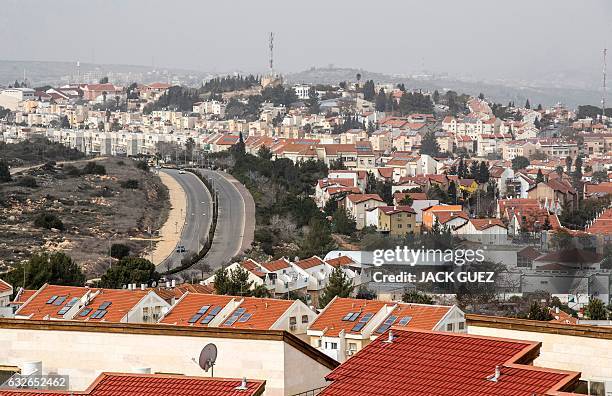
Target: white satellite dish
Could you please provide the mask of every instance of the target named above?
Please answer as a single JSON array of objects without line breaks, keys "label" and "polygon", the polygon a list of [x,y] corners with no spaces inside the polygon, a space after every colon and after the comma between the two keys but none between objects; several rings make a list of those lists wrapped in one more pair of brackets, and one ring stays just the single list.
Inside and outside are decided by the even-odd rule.
[{"label": "white satellite dish", "polygon": [[211,376],[214,376],[214,366],[216,361],[217,355],[217,348],[215,344],[209,343],[202,350],[199,357],[198,363],[201,368],[206,372],[211,368]]}]

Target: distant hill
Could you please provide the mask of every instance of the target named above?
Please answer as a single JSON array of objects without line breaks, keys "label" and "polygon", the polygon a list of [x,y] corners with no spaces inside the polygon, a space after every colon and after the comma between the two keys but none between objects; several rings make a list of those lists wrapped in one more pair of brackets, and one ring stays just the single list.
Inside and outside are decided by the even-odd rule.
[{"label": "distant hill", "polygon": [[[109,76],[111,82],[123,83],[136,81],[146,83],[150,82],[172,80],[178,78],[181,83],[188,84],[198,83],[211,74],[203,72],[190,70],[166,68],[155,68],[148,66],[108,64],[94,64],[81,62],[79,73],[83,82],[83,78],[89,74],[89,76]],[[76,81],[77,70],[76,62],[23,61],[0,60],[0,85],[6,85],[11,84],[16,80],[22,81],[25,73],[29,86],[51,85]]]},{"label": "distant hill", "polygon": [[297,73],[292,73],[285,76],[287,81],[291,83],[314,83],[337,84],[342,81],[355,81],[357,72],[362,75],[362,81],[372,79],[376,82],[397,84],[404,83],[407,89],[441,90],[454,90],[460,93],[467,93],[475,96],[483,92],[488,99],[505,104],[512,101],[519,105],[523,105],[528,98],[532,105],[540,104],[550,106],[560,102],[572,108],[582,104],[592,104],[597,105],[601,99],[601,93],[596,90],[589,89],[547,87],[519,86],[510,86],[483,82],[465,81],[457,79],[442,77],[436,77],[417,79],[399,76],[394,76],[350,68],[313,68]]}]

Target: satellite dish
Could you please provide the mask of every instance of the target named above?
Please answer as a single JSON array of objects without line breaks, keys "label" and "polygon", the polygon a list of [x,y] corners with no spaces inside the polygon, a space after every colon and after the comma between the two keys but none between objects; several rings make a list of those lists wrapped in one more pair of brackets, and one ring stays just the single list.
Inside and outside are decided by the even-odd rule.
[{"label": "satellite dish", "polygon": [[202,350],[200,354],[198,362],[200,367],[206,372],[214,366],[217,356],[217,348],[215,344],[209,343]]},{"label": "satellite dish", "polygon": [[157,282],[155,281],[152,282],[152,286],[154,289],[157,285]]}]

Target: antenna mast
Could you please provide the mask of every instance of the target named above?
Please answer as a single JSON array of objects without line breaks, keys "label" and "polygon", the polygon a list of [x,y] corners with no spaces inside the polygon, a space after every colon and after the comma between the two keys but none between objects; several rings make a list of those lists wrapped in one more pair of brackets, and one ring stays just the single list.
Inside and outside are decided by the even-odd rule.
[{"label": "antenna mast", "polygon": [[606,114],[605,115],[606,108],[606,62],[607,50],[605,47],[603,50],[603,75],[602,96],[602,124]]},{"label": "antenna mast", "polygon": [[270,54],[269,63],[270,73],[272,73],[273,69],[273,50],[274,42],[273,44],[274,38],[274,33],[272,32],[270,32],[269,42],[269,46]]}]

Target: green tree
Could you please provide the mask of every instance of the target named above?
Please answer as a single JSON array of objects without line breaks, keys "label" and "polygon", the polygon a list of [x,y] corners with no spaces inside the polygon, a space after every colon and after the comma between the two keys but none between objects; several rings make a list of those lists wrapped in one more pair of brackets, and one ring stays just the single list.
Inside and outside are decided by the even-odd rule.
[{"label": "green tree", "polygon": [[594,320],[608,320],[608,313],[606,309],[605,304],[600,300],[596,298],[591,298],[586,308],[586,312],[589,319]]},{"label": "green tree", "polygon": [[572,164],[573,162],[572,158],[569,156],[568,155],[565,159],[566,169],[566,173],[569,175],[571,175]]},{"label": "green tree", "polygon": [[554,319],[550,311],[547,307],[542,305],[535,300],[531,305],[528,313],[527,318],[531,320],[545,321],[549,321]]},{"label": "green tree", "polygon": [[337,208],[332,217],[332,228],[335,233],[346,235],[352,235],[356,230],[356,221],[352,217],[348,215],[344,208]]},{"label": "green tree", "polygon": [[435,103],[439,103],[440,99],[440,95],[438,90],[435,90],[433,94],[433,102]]},{"label": "green tree", "polygon": [[63,223],[58,216],[52,213],[40,213],[34,220],[34,224],[36,227],[48,229],[56,229],[62,231],[66,228]]},{"label": "green tree", "polygon": [[409,92],[403,94],[400,99],[399,105],[399,109],[402,115],[406,115],[416,113],[433,113],[433,104],[430,97],[423,94],[419,92]]},{"label": "green tree", "polygon": [[360,287],[356,294],[356,298],[359,299],[369,300],[373,300],[377,298],[377,294],[376,292],[371,290],[364,286],[360,286]]},{"label": "green tree", "polygon": [[258,150],[257,154],[259,158],[269,161],[272,159],[273,155],[271,151],[267,146],[263,145],[258,149]]},{"label": "green tree", "polygon": [[10,170],[6,161],[6,160],[0,158],[0,182],[8,182],[12,180],[11,173],[10,175]]},{"label": "green tree", "polygon": [[122,259],[125,257],[129,256],[130,252],[130,247],[124,244],[119,243],[115,243],[111,245],[110,253],[111,257],[118,259]]},{"label": "green tree", "polygon": [[131,257],[124,257],[106,271],[102,276],[100,282],[100,287],[105,288],[111,288],[118,289],[128,284],[149,284],[154,281],[157,282],[161,275],[155,270],[155,265],[148,260],[143,258]]},{"label": "green tree", "polygon": [[330,228],[326,220],[314,216],[309,223],[309,229],[304,237],[300,242],[299,257],[310,257],[316,255],[323,256],[336,247],[335,243],[332,237]]},{"label": "green tree", "polygon": [[454,182],[450,182],[447,191],[448,198],[450,202],[450,203],[455,204],[457,203],[457,190],[456,186]]},{"label": "green tree", "polygon": [[527,99],[524,107],[527,109],[531,109],[531,107],[529,99]]},{"label": "green tree", "polygon": [[373,101],[376,95],[375,90],[375,85],[373,80],[369,80],[364,83],[363,90],[364,100],[371,101]]},{"label": "green tree", "polygon": [[18,285],[27,289],[38,289],[46,283],[56,285],[83,286],[85,281],[85,277],[80,268],[69,256],[61,252],[49,253],[48,252],[32,255],[27,262],[19,264],[11,271],[0,276],[9,283],[15,286]]},{"label": "green tree", "polygon": [[306,104],[309,110],[310,114],[318,114],[320,110],[320,107],[319,96],[315,88],[311,87],[309,91],[309,97],[307,101],[306,100]]},{"label": "green tree", "polygon": [[407,194],[400,200],[399,204],[401,205],[408,206],[412,206],[414,200],[413,199],[409,194]]},{"label": "green tree", "polygon": [[544,176],[541,169],[538,169],[538,172],[536,178],[536,183],[541,183],[545,181],[544,178]]},{"label": "green tree", "polygon": [[478,180],[480,177],[480,166],[478,162],[476,161],[472,161],[470,164],[470,177],[473,179]]},{"label": "green tree", "polygon": [[102,77],[99,81],[100,84],[107,84],[109,82],[109,78],[106,76],[104,77]]},{"label": "green tree", "polygon": [[353,289],[352,281],[346,276],[340,267],[336,267],[330,274],[327,285],[324,289],[319,301],[319,307],[323,308],[335,297],[345,298],[350,296]]},{"label": "green tree", "polygon": [[519,170],[523,169],[530,165],[530,163],[529,159],[523,156],[518,156],[513,159],[512,160],[512,169],[516,171]]},{"label": "green tree", "polygon": [[490,178],[490,174],[489,169],[486,162],[485,161],[481,161],[480,163],[478,175],[477,180],[478,183],[483,184],[488,183]]},{"label": "green tree", "polygon": [[440,147],[435,136],[435,132],[429,131],[425,133],[421,142],[421,146],[420,153],[422,154],[426,154],[431,156],[435,156],[439,155],[440,151]]},{"label": "green tree", "polygon": [[383,88],[381,88],[375,99],[375,107],[377,111],[382,112],[386,111],[387,103],[387,97],[385,92]]},{"label": "green tree", "polygon": [[406,303],[410,303],[423,304],[433,305],[434,303],[433,299],[427,294],[421,293],[416,290],[411,290],[405,292],[402,296],[402,301]]}]

